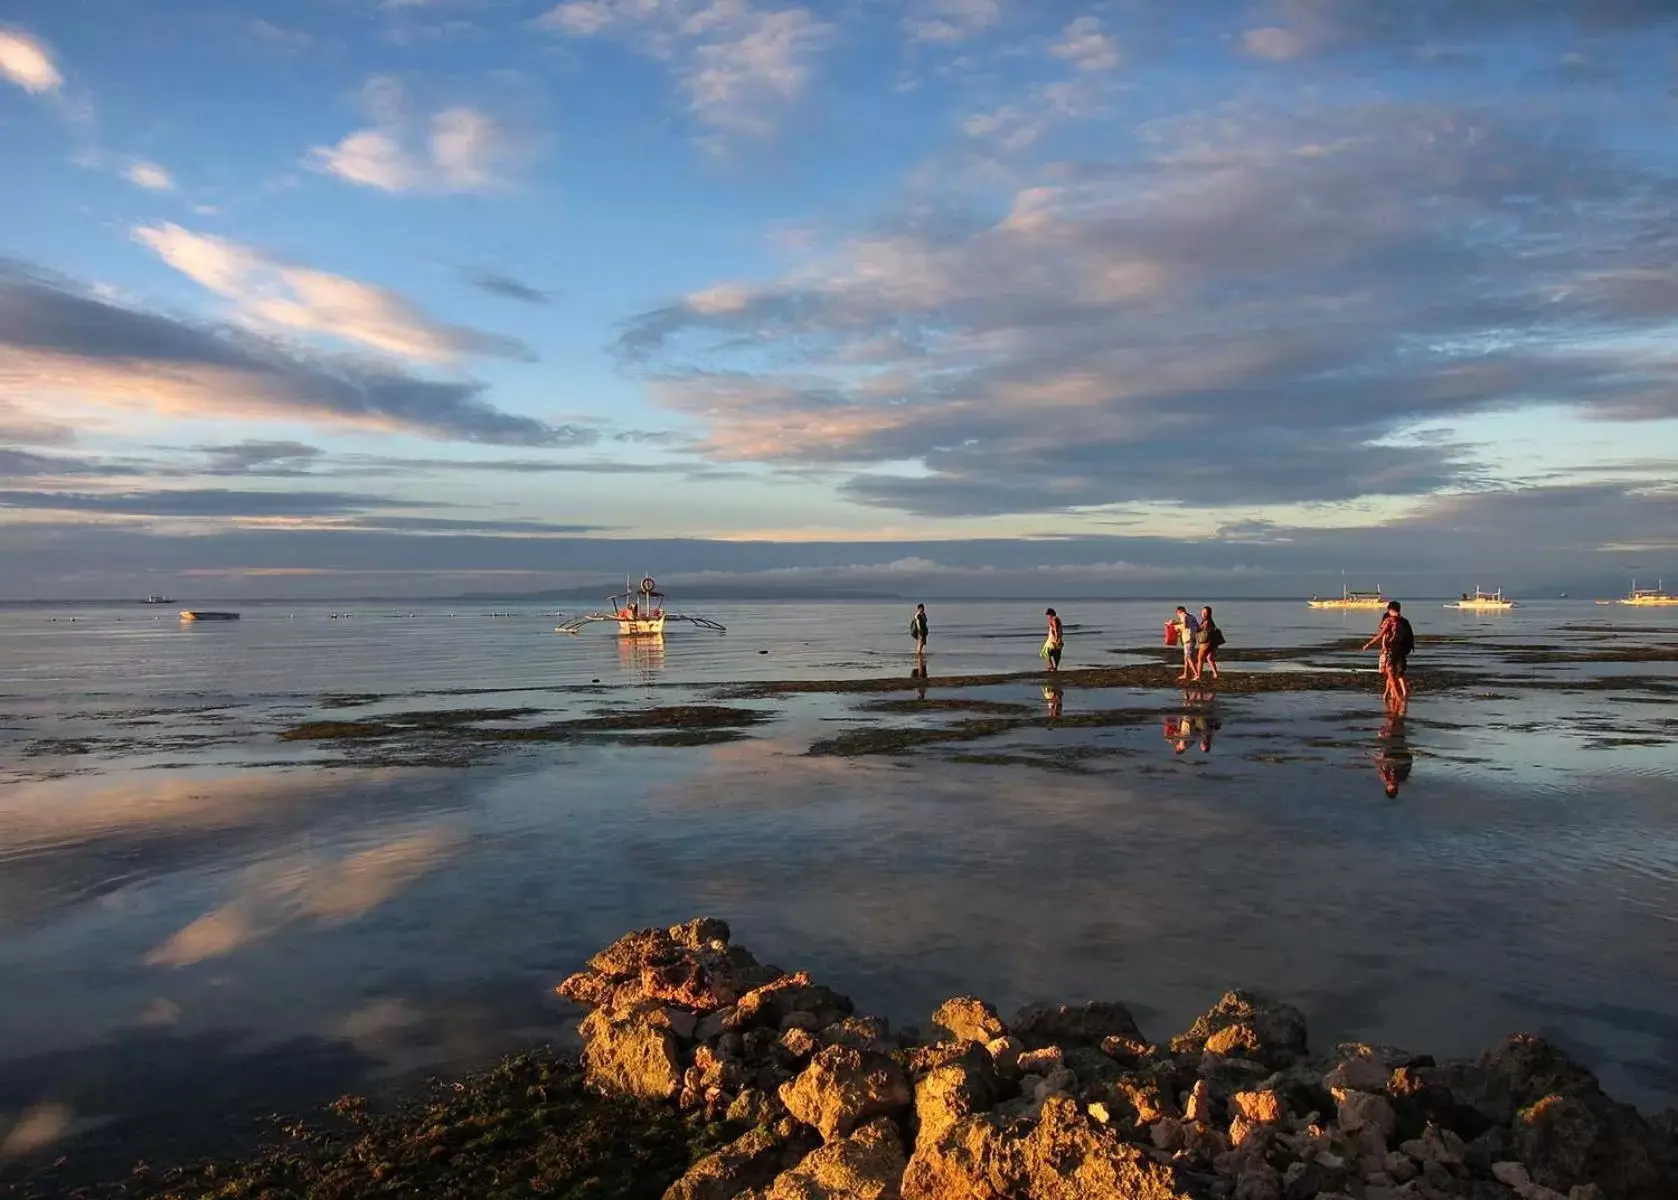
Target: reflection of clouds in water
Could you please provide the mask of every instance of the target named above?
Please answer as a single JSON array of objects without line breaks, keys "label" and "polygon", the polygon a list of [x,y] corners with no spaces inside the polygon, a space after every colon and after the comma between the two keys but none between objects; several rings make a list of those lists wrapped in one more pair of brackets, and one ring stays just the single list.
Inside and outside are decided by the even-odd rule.
[{"label": "reflection of clouds in water", "polygon": [[[320,798],[342,789],[340,783],[318,772],[257,773],[247,772],[228,774],[136,772],[114,781],[108,776],[80,777],[15,784],[0,792],[0,858],[21,853],[42,842],[55,849],[61,844],[96,837],[121,837],[156,831],[222,829],[263,819],[276,804]],[[376,772],[372,778],[393,777],[395,772]]]},{"label": "reflection of clouds in water", "polygon": [[135,1023],[144,1028],[159,1029],[173,1027],[179,1023],[183,1014],[182,1006],[168,999],[159,997],[142,1012]]},{"label": "reflection of clouds in water", "polygon": [[364,1053],[376,1053],[400,1044],[407,1032],[424,1021],[422,1015],[402,998],[385,997],[374,1000],[344,1017],[338,1031]]},{"label": "reflection of clouds in water", "polygon": [[[20,1158],[39,1153],[66,1139],[99,1127],[109,1121],[108,1117],[76,1117],[70,1107],[60,1102],[42,1102],[21,1112],[0,1141],[0,1161],[10,1158]],[[4,1128],[6,1114],[0,1112],[0,1128]]]},{"label": "reflection of clouds in water", "polygon": [[431,828],[333,861],[323,862],[305,857],[272,860],[247,870],[240,894],[227,904],[189,924],[145,956],[149,965],[183,966],[230,953],[239,947],[273,934],[291,924],[310,919],[329,924],[352,920],[387,901],[457,848],[462,836],[453,830]]}]

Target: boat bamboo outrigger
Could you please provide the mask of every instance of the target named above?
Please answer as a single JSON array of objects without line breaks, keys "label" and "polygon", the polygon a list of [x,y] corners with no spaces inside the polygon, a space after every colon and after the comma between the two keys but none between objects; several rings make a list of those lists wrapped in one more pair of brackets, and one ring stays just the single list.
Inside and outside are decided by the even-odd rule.
[{"label": "boat bamboo outrigger", "polygon": [[1376,609],[1385,607],[1388,601],[1379,587],[1374,592],[1364,592],[1349,590],[1343,586],[1342,596],[1338,598],[1312,596],[1307,602],[1310,607],[1321,609]]},{"label": "boat bamboo outrigger", "polygon": [[1505,597],[1500,589],[1490,593],[1485,592],[1477,587],[1472,594],[1462,593],[1458,600],[1444,604],[1443,608],[1467,611],[1503,611],[1517,606],[1516,602]]},{"label": "boat bamboo outrigger", "polygon": [[664,608],[665,594],[657,590],[655,581],[649,576],[642,579],[638,587],[633,588],[626,584],[625,592],[608,597],[611,611],[588,613],[573,617],[556,626],[556,632],[576,634],[587,624],[598,622],[617,622],[619,637],[662,636],[668,622],[681,622],[725,633],[725,626],[706,618],[667,612]]}]

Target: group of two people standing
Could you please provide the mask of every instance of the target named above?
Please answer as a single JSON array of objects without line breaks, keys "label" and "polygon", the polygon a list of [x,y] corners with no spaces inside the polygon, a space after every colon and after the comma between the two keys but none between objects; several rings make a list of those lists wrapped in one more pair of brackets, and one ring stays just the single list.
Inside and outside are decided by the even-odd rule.
[{"label": "group of two people standing", "polygon": [[1210,606],[1203,606],[1198,617],[1190,613],[1185,606],[1178,605],[1172,620],[1167,623],[1169,645],[1173,641],[1181,646],[1183,654],[1183,671],[1177,678],[1181,681],[1201,681],[1203,671],[1209,671],[1213,680],[1219,677],[1216,659],[1217,649],[1224,644],[1225,636],[1214,620]]},{"label": "group of two people standing", "polygon": [[[1047,608],[1045,612],[1047,623],[1047,635],[1040,652],[1047,665],[1046,669],[1051,672],[1057,671],[1062,655],[1064,644],[1064,633],[1062,623],[1054,608]],[[918,605],[910,623],[910,632],[915,642],[917,661],[924,661],[929,631],[928,620],[924,603]]]}]

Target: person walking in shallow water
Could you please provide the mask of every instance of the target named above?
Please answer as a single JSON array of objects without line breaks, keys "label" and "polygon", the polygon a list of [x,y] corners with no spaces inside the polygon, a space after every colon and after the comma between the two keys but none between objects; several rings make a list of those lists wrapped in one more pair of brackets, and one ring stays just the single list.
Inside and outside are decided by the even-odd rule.
[{"label": "person walking in shallow water", "polygon": [[1216,659],[1217,650],[1225,640],[1222,631],[1214,622],[1211,607],[1203,606],[1199,618],[1199,629],[1195,665],[1195,679],[1199,679],[1202,673],[1210,669],[1212,679],[1216,680],[1219,676]]},{"label": "person walking in shallow water", "polygon": [[1409,621],[1403,617],[1401,603],[1395,600],[1388,603],[1386,611],[1375,635],[1364,645],[1363,649],[1379,648],[1378,664],[1384,679],[1383,699],[1390,705],[1401,709],[1408,702],[1407,660],[1414,647],[1414,633]]},{"label": "person walking in shallow water", "polygon": [[1197,659],[1197,649],[1199,637],[1199,621],[1182,605],[1178,605],[1175,611],[1173,623],[1177,631],[1177,636],[1183,655],[1183,669],[1178,677],[1179,681],[1198,681],[1200,677]]},{"label": "person walking in shallow water", "polygon": [[924,603],[917,604],[916,611],[910,623],[911,633],[915,643],[916,660],[924,660],[925,656],[929,631],[928,620]]},{"label": "person walking in shallow water", "polygon": [[1061,660],[1064,639],[1062,623],[1054,608],[1047,608],[1045,612],[1047,623],[1047,635],[1040,654],[1047,662],[1047,671],[1056,672]]}]

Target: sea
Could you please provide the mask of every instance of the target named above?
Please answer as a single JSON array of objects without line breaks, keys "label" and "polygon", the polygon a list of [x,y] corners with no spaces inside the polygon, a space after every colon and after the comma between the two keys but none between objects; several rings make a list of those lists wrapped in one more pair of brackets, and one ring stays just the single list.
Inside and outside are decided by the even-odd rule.
[{"label": "sea", "polygon": [[[1651,1110],[1678,1102],[1678,613],[1538,599],[1506,613],[1469,614],[1414,600],[1416,695],[1397,722],[1382,706],[1372,656],[1355,652],[1378,614],[1313,610],[1300,601],[1219,601],[1229,673],[1363,669],[1367,692],[1046,686],[1039,659],[1044,603],[933,600],[924,677],[907,633],[912,604],[876,601],[679,602],[670,607],[726,625],[726,633],[675,624],[660,642],[625,641],[600,624],[568,637],[554,627],[580,605],[524,603],[223,602],[240,620],[183,624],[172,610],[134,604],[0,605],[0,1159],[10,1171],[61,1156],[92,1174],[245,1146],[272,1113],[305,1113],[345,1092],[397,1096],[427,1075],[471,1070],[523,1046],[572,1038],[576,1015],[553,986],[622,931],[711,913],[764,960],[811,973],[897,1023],[920,1024],[943,997],[972,991],[1007,1011],[1035,1000],[1121,999],[1162,1040],[1235,985],[1269,991],[1305,1009],[1317,1047],[1355,1039],[1468,1056],[1515,1030],[1545,1034],[1593,1067],[1612,1094]],[[671,745],[605,737],[480,748],[455,760],[353,752],[360,743],[285,737],[312,722],[374,721],[471,709],[491,728],[614,717],[685,705],[736,705],[760,719],[726,737]],[[1066,669],[1155,662],[1172,601],[1066,600]],[[913,707],[923,695],[1028,713],[999,733],[862,754],[821,753],[838,736],[887,727],[916,734],[963,715]],[[892,692],[741,690],[797,681],[897,681]],[[1428,668],[1474,676],[1475,686],[1428,694]],[[1019,678],[946,687],[939,680],[1008,672]]]}]

